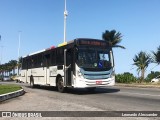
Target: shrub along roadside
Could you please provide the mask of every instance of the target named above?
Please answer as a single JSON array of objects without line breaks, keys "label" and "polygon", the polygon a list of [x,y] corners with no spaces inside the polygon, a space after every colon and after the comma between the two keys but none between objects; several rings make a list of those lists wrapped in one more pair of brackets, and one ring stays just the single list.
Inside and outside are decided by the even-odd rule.
[{"label": "shrub along roadside", "polygon": [[[117,83],[129,83],[127,84],[132,83],[140,83],[140,78],[135,77],[132,73],[126,72],[122,74],[117,74],[115,77],[115,79]],[[143,84],[148,83],[150,83],[152,79],[160,75],[160,72],[156,71],[157,72],[151,71],[151,73],[149,73],[145,79],[142,81],[144,81]]]},{"label": "shrub along roadside", "polygon": [[4,94],[16,91],[22,89],[21,86],[9,84],[8,85],[4,85],[0,84],[0,95],[3,94]]},{"label": "shrub along roadside", "polygon": [[135,83],[137,80],[136,76],[135,78],[134,75],[128,72],[126,72],[122,74],[117,74],[115,77],[116,82],[119,83]]}]

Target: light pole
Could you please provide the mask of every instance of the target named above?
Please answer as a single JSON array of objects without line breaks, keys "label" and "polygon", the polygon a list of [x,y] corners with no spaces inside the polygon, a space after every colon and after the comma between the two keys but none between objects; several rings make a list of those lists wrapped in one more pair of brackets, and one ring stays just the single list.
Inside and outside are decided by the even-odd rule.
[{"label": "light pole", "polygon": [[63,7],[65,7],[64,12],[64,44],[66,41],[66,20],[68,15],[68,11],[66,9],[66,0],[63,2],[65,2],[65,6]]},{"label": "light pole", "polygon": [[18,40],[18,58],[19,60],[20,52],[20,48],[21,36],[21,31],[19,31]]},{"label": "light pole", "polygon": [[21,37],[21,31],[19,31],[18,40],[18,54],[17,67],[17,77],[19,74],[19,63],[20,53],[20,49]]},{"label": "light pole", "polygon": [[0,65],[2,64],[2,60],[3,48],[5,46],[0,46],[1,48],[1,54]]},{"label": "light pole", "polygon": [[[1,53],[0,58],[1,56],[0,61],[0,66],[2,63],[2,59],[3,47],[5,46],[0,46],[1,48]],[[1,40],[1,34],[0,36],[0,42]]]}]

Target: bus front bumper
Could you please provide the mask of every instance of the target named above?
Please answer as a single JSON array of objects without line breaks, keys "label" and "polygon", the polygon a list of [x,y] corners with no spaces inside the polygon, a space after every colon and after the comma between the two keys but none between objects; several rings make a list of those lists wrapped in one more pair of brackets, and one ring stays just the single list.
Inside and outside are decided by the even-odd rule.
[{"label": "bus front bumper", "polygon": [[73,84],[74,88],[84,88],[95,87],[99,87],[114,86],[115,84],[115,77],[111,77],[113,78],[103,79],[92,80],[79,78],[74,79],[74,86]]}]

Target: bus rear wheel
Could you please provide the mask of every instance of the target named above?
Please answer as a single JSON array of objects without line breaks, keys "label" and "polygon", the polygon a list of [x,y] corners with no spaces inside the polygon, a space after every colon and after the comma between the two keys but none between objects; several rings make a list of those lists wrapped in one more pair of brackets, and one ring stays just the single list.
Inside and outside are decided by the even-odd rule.
[{"label": "bus rear wheel", "polygon": [[60,77],[58,78],[57,87],[59,92],[64,93],[66,91],[66,87],[64,87],[64,85],[62,77]]}]

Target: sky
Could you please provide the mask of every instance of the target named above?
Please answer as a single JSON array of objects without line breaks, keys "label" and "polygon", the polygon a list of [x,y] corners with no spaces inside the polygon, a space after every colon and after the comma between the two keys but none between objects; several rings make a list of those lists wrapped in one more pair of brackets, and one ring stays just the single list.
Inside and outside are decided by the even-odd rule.
[{"label": "sky", "polygon": [[[102,33],[106,30],[112,30],[114,29],[122,34],[122,41],[123,42],[119,43],[127,48],[125,50],[118,48],[114,48],[115,65],[116,73],[130,72],[137,76],[136,67],[132,66],[134,56],[140,52],[140,51],[144,51],[151,54],[151,51],[156,51],[158,46],[160,46],[160,0],[67,0],[67,9],[68,13],[67,20],[67,42],[76,38],[89,38],[102,39]],[[0,44],[0,60],[2,64],[12,60],[18,59],[18,55],[19,33],[20,35],[20,57],[52,46],[56,46],[63,42],[64,18],[64,0],[0,0],[0,33],[1,37]],[[160,66],[154,67],[157,64],[151,64],[146,72],[150,74],[150,71],[160,71]]]}]

